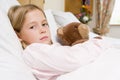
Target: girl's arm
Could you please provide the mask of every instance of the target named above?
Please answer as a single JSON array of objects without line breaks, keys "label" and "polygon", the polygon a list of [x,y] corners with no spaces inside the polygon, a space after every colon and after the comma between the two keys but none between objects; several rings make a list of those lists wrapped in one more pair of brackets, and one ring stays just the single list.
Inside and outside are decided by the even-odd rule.
[{"label": "girl's arm", "polygon": [[104,52],[105,48],[101,47],[104,45],[97,43],[99,42],[90,42],[88,41],[83,44],[79,44],[71,47],[69,46],[61,46],[53,45],[37,44],[38,43],[33,44],[26,48],[23,54],[24,59],[27,64],[31,67],[37,70],[38,71],[45,73],[48,72],[50,73],[50,75],[58,73],[56,74],[62,74],[68,72],[70,72],[76,69],[85,65],[94,61],[100,54]]}]

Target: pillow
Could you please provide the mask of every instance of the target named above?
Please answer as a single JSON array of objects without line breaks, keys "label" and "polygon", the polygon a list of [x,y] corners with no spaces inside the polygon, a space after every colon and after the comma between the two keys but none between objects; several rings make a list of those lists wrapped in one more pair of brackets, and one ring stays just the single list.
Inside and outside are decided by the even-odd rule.
[{"label": "pillow", "polygon": [[51,36],[53,43],[56,43],[57,41],[57,39],[56,36],[57,38],[56,34],[58,33],[56,33],[58,26],[56,23],[56,22],[52,13],[52,10],[50,9],[46,10],[44,10],[48,23],[48,24],[50,28]]},{"label": "pillow", "polygon": [[27,67],[22,59],[21,53],[22,51],[22,47],[17,36],[14,31],[6,14],[6,13],[0,10],[0,80],[35,80],[35,79],[32,73],[28,67]]},{"label": "pillow", "polygon": [[6,12],[7,13],[10,7],[14,5],[20,5],[18,1],[16,0],[0,0],[0,9]]},{"label": "pillow", "polygon": [[67,12],[57,11],[52,11],[54,17],[56,22],[61,26],[64,26],[68,24],[68,23],[75,22],[80,22],[71,12]]}]

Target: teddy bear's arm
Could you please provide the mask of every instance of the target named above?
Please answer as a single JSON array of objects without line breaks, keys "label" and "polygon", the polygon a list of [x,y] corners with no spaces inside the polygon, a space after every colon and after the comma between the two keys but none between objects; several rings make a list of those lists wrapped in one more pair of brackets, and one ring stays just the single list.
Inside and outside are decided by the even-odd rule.
[{"label": "teddy bear's arm", "polygon": [[89,39],[80,39],[82,40],[78,40],[73,43],[72,42],[72,46],[79,43],[82,43],[88,40]]}]

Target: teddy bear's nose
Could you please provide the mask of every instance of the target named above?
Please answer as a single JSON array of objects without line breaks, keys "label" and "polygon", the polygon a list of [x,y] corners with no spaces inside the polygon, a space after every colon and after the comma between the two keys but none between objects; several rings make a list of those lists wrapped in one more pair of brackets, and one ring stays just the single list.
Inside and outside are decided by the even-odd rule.
[{"label": "teddy bear's nose", "polygon": [[74,26],[75,29],[78,29],[78,26]]}]

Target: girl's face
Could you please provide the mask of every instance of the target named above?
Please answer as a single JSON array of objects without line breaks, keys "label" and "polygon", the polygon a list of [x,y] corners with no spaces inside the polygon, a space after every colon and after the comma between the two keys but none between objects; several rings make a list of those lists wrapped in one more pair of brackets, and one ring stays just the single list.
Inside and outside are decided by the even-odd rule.
[{"label": "girl's face", "polygon": [[22,39],[23,42],[27,45],[31,44],[32,43],[40,43],[51,44],[51,39],[50,32],[47,21],[44,15],[40,10],[37,9],[35,10],[30,11],[26,14],[24,23],[21,30],[18,34],[19,38]]}]

